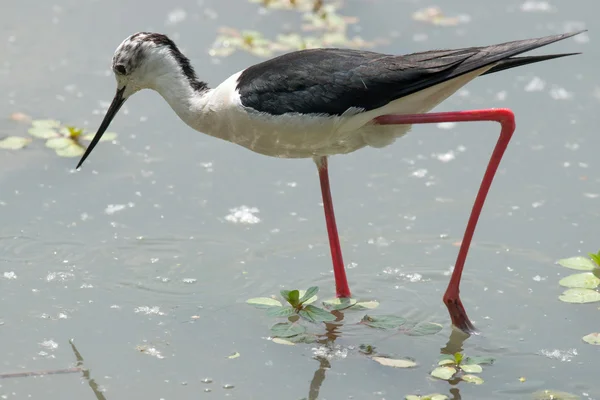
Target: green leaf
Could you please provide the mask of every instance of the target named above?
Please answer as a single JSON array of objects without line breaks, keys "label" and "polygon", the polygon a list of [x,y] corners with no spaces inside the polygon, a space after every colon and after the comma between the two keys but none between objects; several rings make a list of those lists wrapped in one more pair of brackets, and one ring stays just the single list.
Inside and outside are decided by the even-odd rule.
[{"label": "green leaf", "polygon": [[272,307],[268,309],[266,313],[268,316],[275,317],[288,317],[292,315],[296,314],[296,310],[292,307],[287,306],[285,307]]},{"label": "green leaf", "polygon": [[455,356],[452,354],[443,354],[440,356],[440,360],[443,361],[448,360],[453,362],[454,364],[455,360]]},{"label": "green leaf", "polygon": [[356,300],[351,298],[336,298],[332,299],[323,301],[324,306],[329,309],[334,310],[341,310],[349,308],[358,303],[357,302]]},{"label": "green leaf", "polygon": [[594,289],[600,285],[600,279],[591,272],[586,272],[570,275],[560,280],[559,283],[562,286],[572,288],[583,288]]},{"label": "green leaf", "polygon": [[291,305],[295,307],[299,305],[299,291],[297,290],[281,290],[280,293],[285,300]]},{"label": "green leaf", "polygon": [[408,359],[394,359],[383,357],[370,357],[375,361],[384,366],[399,368],[411,368],[417,366],[417,363],[412,360]]},{"label": "green leaf", "polygon": [[278,337],[287,338],[304,333],[307,329],[303,326],[295,323],[288,322],[283,323],[277,323],[271,327],[271,331],[274,336]]},{"label": "green leaf", "polygon": [[542,390],[533,393],[533,399],[536,400],[580,400],[580,397],[576,395],[564,392],[561,392],[553,390]]},{"label": "green leaf", "polygon": [[589,254],[590,257],[594,262],[597,266],[600,266],[600,251],[598,254],[590,253]]},{"label": "green leaf", "polygon": [[449,380],[455,375],[457,371],[456,368],[452,367],[445,366],[441,366],[434,369],[430,374],[432,376],[439,379],[445,380]]},{"label": "green leaf", "polygon": [[359,302],[355,304],[352,308],[354,310],[359,310],[374,309],[378,307],[379,305],[380,304],[376,301],[367,301],[363,302]]},{"label": "green leaf", "polygon": [[383,329],[394,329],[404,325],[407,321],[405,318],[389,315],[373,316],[365,315],[361,321],[361,323],[374,328]]},{"label": "green leaf", "polygon": [[306,334],[301,334],[294,336],[288,339],[294,343],[303,343],[310,344],[316,342],[317,340],[314,334],[308,334],[304,333]]},{"label": "green leaf", "polygon": [[271,341],[278,344],[287,345],[295,345],[295,343],[283,338],[281,338],[275,337],[271,339]]},{"label": "green leaf", "polygon": [[262,309],[276,307],[282,307],[282,303],[277,300],[271,298],[265,297],[259,297],[257,298],[252,298],[247,300],[246,303],[247,303],[257,308]]},{"label": "green leaf", "polygon": [[226,358],[233,359],[240,357],[240,353],[239,352],[235,352],[233,353]]},{"label": "green leaf", "polygon": [[590,260],[591,259],[581,256],[576,256],[578,257],[573,257],[565,259],[558,260],[557,262],[558,264],[567,268],[578,270],[583,270],[590,271],[598,267]]},{"label": "green leaf", "polygon": [[65,137],[53,137],[55,138],[50,138],[45,142],[46,147],[54,149],[61,149],[75,144],[72,139]]},{"label": "green leaf", "polygon": [[288,302],[294,307],[298,306],[299,304],[299,291],[297,290],[293,290],[288,293]]},{"label": "green leaf", "polygon": [[63,148],[55,149],[56,154],[62,157],[78,157],[83,155],[84,153],[84,149],[80,146],[74,143],[71,144],[71,145]]},{"label": "green leaf", "polygon": [[434,394],[430,394],[422,396],[413,395],[409,395],[405,397],[405,400],[447,400],[450,398],[447,396],[442,394],[436,393],[432,393]]},{"label": "green leaf", "polygon": [[32,122],[32,126],[36,128],[37,128],[58,129],[60,126],[60,122],[55,120],[45,119],[47,120],[33,120]]},{"label": "green leaf", "polygon": [[600,293],[594,290],[588,289],[574,288],[576,289],[569,289],[563,292],[563,294],[559,296],[559,299],[564,302],[571,303],[588,303],[600,301]]},{"label": "green leaf", "polygon": [[283,298],[287,301],[289,301],[289,295],[291,291],[289,290],[281,290],[280,293]]},{"label": "green leaf", "polygon": [[455,361],[453,357],[451,358],[453,359],[444,359],[439,361],[438,364],[439,365],[441,366],[446,365],[451,365],[449,364],[455,365]]},{"label": "green leaf", "polygon": [[0,149],[14,150],[18,150],[23,148],[32,141],[31,139],[14,136],[10,136],[0,141]]},{"label": "green leaf", "polygon": [[318,287],[314,286],[305,291],[303,290],[299,290],[299,294],[300,298],[299,300],[299,304],[310,304],[317,300],[317,298],[316,294],[319,290]]},{"label": "green leaf", "polygon": [[475,384],[475,385],[479,385],[484,383],[484,380],[478,376],[474,375],[463,375],[461,378],[463,381]]},{"label": "green leaf", "polygon": [[458,367],[461,369],[465,372],[468,373],[480,373],[484,370],[483,369],[480,365],[476,364],[462,364]]},{"label": "green leaf", "polygon": [[436,323],[426,322],[420,322],[409,327],[405,327],[407,326],[402,327],[402,332],[407,335],[412,336],[420,336],[431,335],[435,334],[439,332],[443,329],[442,325]]},{"label": "green leaf", "polygon": [[488,364],[490,365],[494,363],[495,359],[492,357],[478,356],[474,356],[476,357],[466,357],[462,360],[463,364],[467,364],[470,365],[475,364],[479,365]]},{"label": "green leaf", "polygon": [[361,353],[369,355],[374,353],[375,349],[375,347],[371,345],[367,344],[362,344],[359,346],[359,350]]},{"label": "green leaf", "polygon": [[[112,141],[116,139],[117,138],[117,134],[113,132],[105,132],[99,141],[101,142],[106,141]],[[91,141],[95,135],[95,133],[90,133],[81,136],[82,139]]]},{"label": "green leaf", "polygon": [[455,362],[457,365],[461,363],[463,361],[464,357],[465,356],[461,353],[460,352],[456,352],[454,355]]},{"label": "green leaf", "polygon": [[67,126],[66,129],[67,127],[68,136],[73,139],[77,139],[77,138],[82,135],[83,129],[77,128],[73,126]]},{"label": "green leaf", "polygon": [[600,345],[600,333],[590,333],[582,338],[584,341],[590,344],[595,345]]},{"label": "green leaf", "polygon": [[336,321],[337,317],[325,310],[312,305],[306,305],[303,309],[299,311],[299,315],[304,318],[312,322],[325,322]]},{"label": "green leaf", "polygon": [[59,135],[55,130],[51,128],[38,127],[35,127],[28,129],[28,133],[32,136],[42,139],[50,139],[48,138],[58,137]]}]

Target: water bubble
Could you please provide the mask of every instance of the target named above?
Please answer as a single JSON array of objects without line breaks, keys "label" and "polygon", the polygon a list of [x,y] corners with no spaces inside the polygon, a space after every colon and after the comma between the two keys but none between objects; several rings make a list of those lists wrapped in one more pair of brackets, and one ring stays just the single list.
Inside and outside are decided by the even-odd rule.
[{"label": "water bubble", "polygon": [[141,307],[136,307],[134,310],[135,313],[140,313],[148,315],[165,315],[165,313],[160,311],[160,308],[157,306],[150,307],[148,306],[139,306]]},{"label": "water bubble", "polygon": [[12,271],[8,272],[4,272],[3,274],[3,277],[6,279],[11,279],[9,280],[16,279],[17,279],[17,275]]},{"label": "water bubble", "polygon": [[250,224],[255,224],[260,222],[260,218],[254,215],[254,214],[259,212],[258,208],[254,207],[248,207],[242,204],[242,206],[229,209],[230,212],[231,213],[225,216],[225,220],[235,223]]}]

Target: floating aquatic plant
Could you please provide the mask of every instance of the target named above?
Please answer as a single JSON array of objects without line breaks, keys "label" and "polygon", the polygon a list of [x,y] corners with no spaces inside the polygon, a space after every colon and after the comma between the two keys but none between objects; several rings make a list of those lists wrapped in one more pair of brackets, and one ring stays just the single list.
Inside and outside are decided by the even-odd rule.
[{"label": "floating aquatic plant", "polygon": [[594,345],[600,345],[600,333],[591,333],[585,336],[581,339],[587,343]]},{"label": "floating aquatic plant", "polygon": [[[34,137],[45,140],[47,147],[55,150],[56,154],[62,157],[80,157],[85,151],[85,147],[82,143],[82,140],[87,141],[92,141],[94,133],[84,133],[84,130],[76,127],[62,124],[58,121],[52,120],[34,120],[31,127],[27,132]],[[112,141],[117,137],[116,133],[108,132],[103,135],[100,141]]]},{"label": "floating aquatic plant", "polygon": [[428,322],[413,321],[402,317],[391,315],[383,315],[377,316],[365,315],[361,321],[361,323],[370,327],[380,329],[398,329],[400,332],[410,336],[419,336],[432,335],[438,333],[443,329],[442,325],[436,323]]},{"label": "floating aquatic plant", "polygon": [[543,390],[532,393],[532,398],[535,400],[580,400],[580,397],[576,395],[570,393],[553,390]]},{"label": "floating aquatic plant", "polygon": [[[248,0],[252,3],[257,3],[266,8],[275,9],[282,9],[302,11],[309,12],[307,11],[317,12],[322,8],[324,4],[324,0]],[[340,2],[335,2],[338,4]]]},{"label": "floating aquatic plant", "polygon": [[600,301],[600,293],[596,290],[600,285],[600,252],[598,253],[590,253],[588,258],[581,256],[574,257],[558,260],[557,263],[562,266],[567,268],[586,272],[579,273],[570,275],[561,279],[559,283],[561,286],[569,288],[562,293],[559,297],[561,301],[569,303],[587,303]]},{"label": "floating aquatic plant", "polygon": [[405,396],[405,400],[447,400],[450,398],[447,396],[442,394],[436,393],[432,393],[434,394],[422,395],[423,396],[417,395],[409,395]]},{"label": "floating aquatic plant", "polygon": [[27,146],[33,139],[14,136],[10,136],[0,140],[0,149],[12,150],[16,150],[21,149]]},{"label": "floating aquatic plant", "polygon": [[466,357],[461,353],[458,352],[452,355],[446,354],[442,355],[437,367],[429,374],[436,378],[444,380],[460,380],[478,385],[484,382],[482,378],[474,374],[482,373],[483,369],[482,365],[494,363],[494,359],[490,357]]},{"label": "floating aquatic plant", "polygon": [[470,21],[470,17],[466,15],[462,15],[454,17],[445,16],[441,9],[438,7],[433,6],[418,10],[412,14],[413,20],[428,23],[439,26],[455,26],[460,24],[465,23]]},{"label": "floating aquatic plant", "polygon": [[[588,253],[589,257],[579,256],[557,260],[557,264],[570,269],[581,271],[588,271],[570,275],[563,278],[559,281],[559,285],[569,288],[559,296],[559,300],[569,303],[590,303],[600,301],[600,293],[598,289],[600,285],[600,251],[597,253]],[[594,332],[581,337],[583,341],[592,345],[600,345],[600,333]],[[557,399],[563,397],[556,397]]]},{"label": "floating aquatic plant", "polygon": [[[10,116],[12,120],[20,122],[27,122],[32,125],[28,130],[29,135],[37,139],[45,140],[46,147],[53,149],[60,157],[78,157],[84,154],[86,147],[83,142],[93,140],[94,133],[86,133],[83,129],[68,125],[64,125],[58,121],[49,119],[33,120],[27,115],[20,113],[15,113]],[[0,149],[4,149],[17,150],[25,147],[32,142],[33,138],[27,138],[15,136],[11,136],[4,139],[0,140]],[[117,137],[117,133],[108,132],[103,135],[100,141],[112,141]]]},{"label": "floating aquatic plant", "polygon": [[246,30],[239,31],[233,28],[225,27],[219,29],[219,34],[208,53],[212,56],[219,57],[226,57],[238,50],[244,51],[259,57],[269,57],[277,53],[314,48],[339,46],[358,48],[374,46],[375,42],[368,42],[357,36],[351,38],[348,34],[349,25],[358,22],[358,18],[339,15],[340,2],[329,3],[325,5],[323,1],[305,0],[251,0],[251,2],[259,3],[265,7],[276,9],[287,9],[302,12],[303,16],[302,30],[316,33],[312,36],[295,33],[277,35],[275,39],[267,39],[261,32]]},{"label": "floating aquatic plant", "polygon": [[311,287],[307,290],[282,290],[280,293],[285,301],[285,305],[280,301],[274,298],[264,297],[254,298],[247,300],[247,303],[259,309],[265,309],[268,316],[275,317],[284,317],[288,318],[288,322],[277,323],[271,327],[274,343],[292,345],[299,342],[312,343],[317,341],[318,335],[313,333],[308,333],[306,327],[300,323],[301,319],[314,323],[335,321],[337,317],[329,312],[312,304],[317,300],[318,287]]},{"label": "floating aquatic plant", "polygon": [[328,322],[338,319],[328,311],[310,304],[317,300],[318,287],[314,286],[305,291],[297,290],[282,290],[280,293],[287,303],[285,306],[278,300],[271,298],[255,298],[247,300],[247,303],[259,308],[267,308],[267,315],[275,317],[288,317],[297,315],[311,322]]},{"label": "floating aquatic plant", "polygon": [[417,364],[414,360],[408,359],[398,359],[387,357],[375,356],[370,358],[375,361],[384,366],[396,368],[412,368],[417,366]]},{"label": "floating aquatic plant", "polygon": [[361,344],[358,349],[360,354],[362,354],[370,358],[380,364],[384,366],[396,368],[412,368],[418,365],[414,359],[408,358],[394,358],[388,355],[384,355],[376,353],[375,347],[371,345]]},{"label": "floating aquatic plant", "polygon": [[[282,290],[281,295],[285,302],[271,297],[260,297],[247,300],[248,304],[260,309],[265,309],[268,316],[288,318],[288,322],[277,323],[271,329],[275,343],[284,344],[293,344],[299,342],[313,343],[322,335],[307,332],[306,325],[300,324],[302,320],[313,323],[329,323],[340,321],[343,316],[342,311],[347,312],[367,310],[376,308],[380,304],[376,301],[359,301],[349,298],[339,298],[322,301],[324,308],[317,307],[313,304],[317,299],[318,287],[314,286],[306,290]],[[390,315],[373,316],[365,315],[359,323],[376,329],[393,329],[410,336],[419,336],[436,334],[443,329],[442,325],[430,322],[413,321],[402,317]],[[414,361],[405,359],[398,361],[383,356],[375,360],[383,365],[408,368]],[[366,354],[365,350],[360,352]]]}]

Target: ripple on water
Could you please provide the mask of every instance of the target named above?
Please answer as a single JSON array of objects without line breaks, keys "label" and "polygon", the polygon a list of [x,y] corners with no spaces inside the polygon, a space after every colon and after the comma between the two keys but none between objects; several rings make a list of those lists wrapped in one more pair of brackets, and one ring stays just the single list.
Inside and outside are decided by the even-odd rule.
[{"label": "ripple on water", "polygon": [[39,261],[47,262],[50,259],[58,260],[62,262],[74,263],[83,259],[85,255],[82,250],[85,246],[83,243],[71,241],[59,241],[43,240],[27,236],[0,236],[0,262],[15,263],[31,263]]},{"label": "ripple on water", "polygon": [[110,267],[110,271],[104,274],[104,287],[111,291],[115,291],[121,288],[132,288],[139,292],[134,295],[137,302],[144,300],[145,296],[140,296],[140,292],[149,294],[148,300],[157,294],[165,295],[172,301],[180,302],[196,293],[204,282],[201,278],[203,273],[200,267],[201,247],[197,243],[204,243],[193,237],[138,237],[120,239],[120,244],[110,243],[104,245],[104,262]]}]

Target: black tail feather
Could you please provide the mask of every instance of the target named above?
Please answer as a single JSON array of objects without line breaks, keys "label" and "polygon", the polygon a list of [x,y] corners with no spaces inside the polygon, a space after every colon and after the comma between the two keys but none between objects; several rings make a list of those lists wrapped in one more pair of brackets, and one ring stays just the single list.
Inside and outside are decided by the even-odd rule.
[{"label": "black tail feather", "polygon": [[517,57],[513,57],[499,61],[498,64],[483,74],[482,75],[493,73],[512,68],[529,64],[552,59],[575,55],[582,54],[580,53],[567,53],[563,54],[558,54],[535,56]]}]

